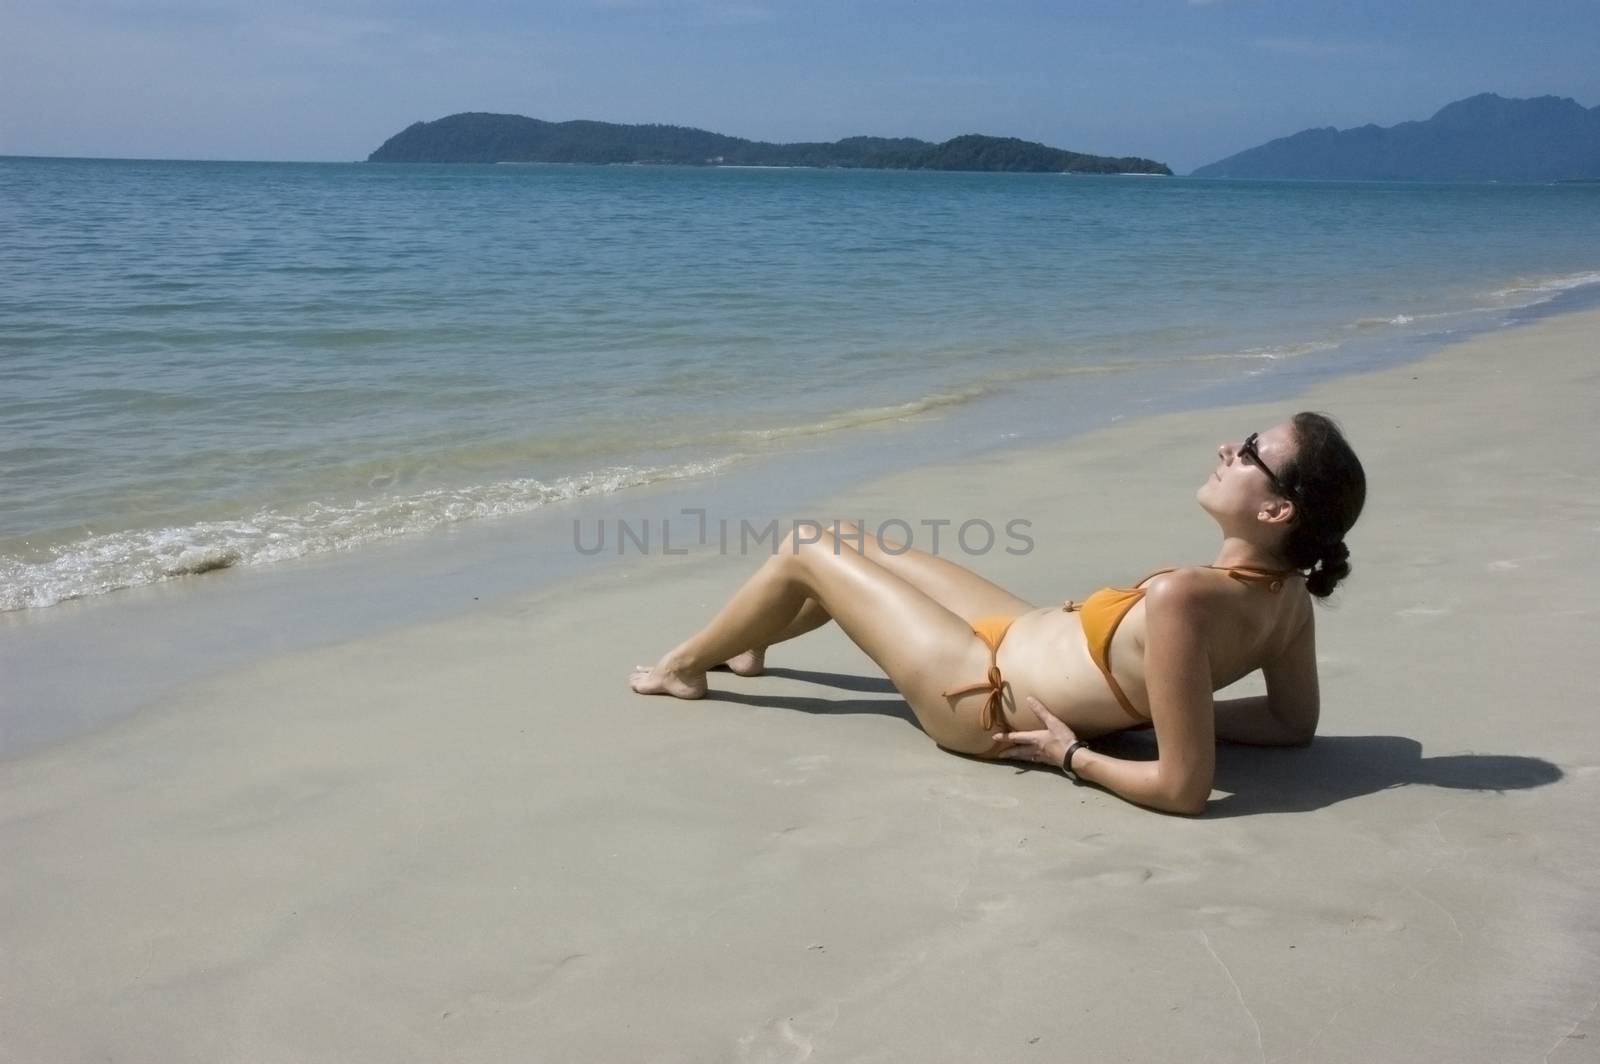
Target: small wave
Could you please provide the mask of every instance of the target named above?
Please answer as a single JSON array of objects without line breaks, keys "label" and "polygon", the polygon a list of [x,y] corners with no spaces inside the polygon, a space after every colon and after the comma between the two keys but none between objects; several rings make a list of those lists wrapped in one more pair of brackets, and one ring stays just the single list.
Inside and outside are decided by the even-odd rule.
[{"label": "small wave", "polygon": [[1399,313],[1391,316],[1361,317],[1345,328],[1361,329],[1391,326],[1404,326],[1422,322],[1451,317],[1470,312],[1464,311],[1440,311],[1430,312]]},{"label": "small wave", "polygon": [[816,421],[762,429],[743,429],[719,433],[707,438],[684,438],[665,441],[662,445],[674,447],[708,443],[752,444],[825,434],[892,422],[903,422],[928,413],[968,404],[1000,393],[1015,386],[1044,380],[1124,372],[1145,368],[1152,363],[1130,360],[1123,362],[1088,364],[1065,364],[1017,367],[993,371],[974,383],[948,391],[934,393],[901,403],[848,409]]},{"label": "small wave", "polygon": [[735,436],[748,440],[770,441],[835,432],[885,422],[903,420],[946,407],[964,405],[995,391],[994,385],[980,384],[949,393],[937,393],[899,404],[852,409],[816,422],[765,429],[740,430]]},{"label": "small wave", "polygon": [[1280,346],[1246,349],[1239,353],[1239,357],[1274,361],[1302,357],[1307,355],[1338,348],[1340,344],[1334,341],[1310,341],[1300,343]]},{"label": "small wave", "polygon": [[1102,363],[1041,365],[1007,368],[990,373],[980,381],[952,390],[930,394],[903,403],[847,409],[815,421],[761,429],[746,429],[717,433],[709,438],[664,440],[664,446],[716,443],[751,445],[825,434],[914,419],[922,415],[976,402],[1013,388],[1060,378],[1140,371],[1163,365],[1180,365],[1196,361],[1271,360],[1294,358],[1340,347],[1336,341],[1313,341],[1302,343],[1253,348],[1213,354],[1185,355],[1162,359],[1129,359]]},{"label": "small wave", "polygon": [[418,533],[466,520],[524,513],[555,502],[612,494],[632,487],[717,473],[744,456],[735,454],[705,461],[662,467],[619,466],[548,482],[526,477],[461,489],[438,489],[335,505],[313,502],[294,509],[263,509],[246,518],[200,522],[178,527],[126,531],[90,536],[52,548],[41,561],[0,555],[0,611],[47,607],[64,601],[237,566],[264,564],[357,547],[371,542]]},{"label": "small wave", "polygon": [[1569,290],[1590,285],[1600,284],[1600,271],[1585,271],[1551,278],[1519,280],[1516,284],[1490,292],[1488,297],[1499,300],[1522,299],[1530,295],[1536,297],[1519,306],[1529,306],[1548,301]]},{"label": "small wave", "polygon": [[1192,355],[1166,361],[1172,363],[1259,360],[1273,361],[1296,358],[1341,347],[1340,343],[1333,341],[1309,341],[1300,343],[1249,348],[1232,351]]}]

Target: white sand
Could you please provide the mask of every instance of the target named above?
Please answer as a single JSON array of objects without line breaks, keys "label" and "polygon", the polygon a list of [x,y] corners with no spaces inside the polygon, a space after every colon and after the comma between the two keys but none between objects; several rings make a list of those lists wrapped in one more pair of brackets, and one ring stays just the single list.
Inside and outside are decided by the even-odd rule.
[{"label": "white sand", "polygon": [[832,628],[773,651],[769,678],[714,677],[715,697],[693,704],[629,695],[625,675],[702,621],[755,566],[754,558],[655,558],[513,605],[230,671],[117,725],[0,766],[0,1061],[602,1061],[1588,1061],[1600,1059],[1599,726],[1590,664],[1600,644],[1600,475],[1593,470],[1600,314],[1583,312],[1482,336],[1415,365],[1329,383],[1290,405],[1183,413],[1130,423],[1056,450],[909,474],[861,488],[837,508],[845,516],[1028,518],[1036,551],[973,559],[974,567],[1040,603],[1131,579],[1162,563],[1210,561],[1215,532],[1190,500],[1220,441],[1307,406],[1339,415],[1368,466],[1373,495],[1351,543],[1356,576],[1319,617],[1324,735],[1308,750],[1222,749],[1211,813],[1197,821],[1161,816],[1053,775],[950,757],[919,733],[867,659]]}]

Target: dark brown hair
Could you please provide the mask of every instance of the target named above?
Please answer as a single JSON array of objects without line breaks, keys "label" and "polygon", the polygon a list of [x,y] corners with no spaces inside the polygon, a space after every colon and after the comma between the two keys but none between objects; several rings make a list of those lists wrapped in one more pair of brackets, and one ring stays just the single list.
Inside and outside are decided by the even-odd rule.
[{"label": "dark brown hair", "polygon": [[1282,550],[1291,565],[1307,573],[1307,590],[1318,598],[1326,598],[1351,571],[1344,536],[1357,521],[1365,502],[1366,480],[1362,465],[1337,424],[1325,414],[1302,411],[1291,419],[1296,441],[1296,454],[1279,478],[1293,492],[1298,514],[1285,539]]}]

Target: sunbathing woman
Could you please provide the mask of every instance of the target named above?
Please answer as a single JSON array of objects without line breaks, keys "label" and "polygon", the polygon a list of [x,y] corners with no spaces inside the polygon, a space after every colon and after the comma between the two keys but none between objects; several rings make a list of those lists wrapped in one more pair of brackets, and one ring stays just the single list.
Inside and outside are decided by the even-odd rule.
[{"label": "sunbathing woman", "polygon": [[[1359,516],[1366,492],[1362,467],[1335,424],[1324,415],[1301,412],[1289,421],[1218,449],[1219,463],[1196,496],[1221,529],[1222,545],[1213,564],[1159,571],[1132,588],[1104,588],[1080,604],[1038,608],[948,560],[879,539],[852,526],[800,525],[704,629],[629,680],[634,691],[697,699],[706,693],[706,670],[722,661],[742,676],[760,674],[767,648],[833,621],[885,671],[934,742],[960,754],[1047,764],[1148,807],[1189,815],[1203,811],[1212,788],[1216,739],[1287,746],[1311,741],[1318,721],[1319,700],[1311,598],[1327,596],[1350,569],[1343,538]],[[1154,726],[1159,756],[1151,762],[1116,758],[1083,745],[1101,735],[1147,724]],[[1213,693],[1260,668],[1265,675],[1266,695],[1214,703]]]}]

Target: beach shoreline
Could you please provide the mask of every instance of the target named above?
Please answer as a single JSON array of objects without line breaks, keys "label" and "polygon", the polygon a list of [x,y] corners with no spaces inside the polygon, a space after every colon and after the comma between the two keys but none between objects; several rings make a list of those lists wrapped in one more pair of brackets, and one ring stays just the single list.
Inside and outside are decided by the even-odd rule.
[{"label": "beach shoreline", "polygon": [[195,1061],[474,1059],[1036,1059],[1039,1051],[1078,1059],[1580,1061],[1599,1036],[1600,926],[1594,919],[1600,743],[1582,663],[1599,634],[1599,479],[1588,461],[1600,312],[1586,308],[1483,334],[1397,366],[1319,381],[1291,399],[1155,413],[1054,444],[908,470],[836,493],[813,516],[1027,519],[1035,550],[970,559],[979,572],[1039,603],[1074,596],[1169,563],[1209,561],[1215,533],[1188,497],[1213,462],[1212,448],[1305,406],[1340,418],[1367,466],[1372,495],[1351,543],[1354,576],[1318,616],[1323,735],[1306,750],[1220,749],[1216,796],[1200,820],[1167,818],[1049,774],[951,757],[925,739],[870,662],[833,628],[773,651],[767,678],[713,674],[713,696],[695,704],[632,696],[625,675],[705,619],[755,564],[712,552],[656,554],[446,617],[229,666],[111,724],[0,764],[7,964],[0,978],[0,1053],[17,1059]]},{"label": "beach shoreline", "polygon": [[[1340,358],[1269,360],[1249,375],[1225,374],[1150,398],[1090,394],[1049,411],[1025,395],[915,425],[884,424],[838,439],[755,456],[726,473],[645,484],[614,495],[573,498],[520,514],[474,521],[338,551],[172,579],[40,608],[0,613],[0,672],[15,675],[10,700],[0,710],[0,762],[112,723],[210,674],[283,654],[375,635],[399,627],[469,614],[481,604],[554,591],[628,558],[577,550],[579,529],[647,527],[659,537],[673,521],[694,527],[685,510],[706,508],[703,520],[753,524],[811,518],[853,489],[925,467],[937,468],[1072,445],[1078,438],[1130,420],[1245,401],[1285,401],[1317,383],[1418,362],[1471,338],[1600,307],[1600,284],[1578,285],[1486,317],[1464,332],[1395,335],[1345,347]],[[853,448],[872,452],[870,462],[852,454]],[[75,667],[82,660],[96,660],[94,670]]]},{"label": "beach shoreline", "polygon": [[[1452,330],[1492,327],[1507,310],[1594,281],[1600,201],[1552,188],[1243,183],[1016,180],[1022,175],[752,175],[587,168],[505,175],[499,167],[395,169],[94,162],[0,163],[0,196],[12,205],[19,297],[0,329],[11,401],[0,408],[9,504],[0,515],[0,610],[44,608],[160,583],[221,587],[238,575],[421,536],[470,566],[475,526],[610,493],[632,500],[640,482],[707,471],[789,484],[796,469],[766,470],[794,450],[823,452],[832,481],[816,497],[897,468],[1015,443],[1047,443],[1116,418],[1293,387],[1291,379],[1412,356]],[[191,230],[184,203],[216,202],[217,232]],[[461,226],[430,227],[435,202],[455,203]],[[310,223],[337,216],[343,230]]]}]

